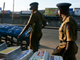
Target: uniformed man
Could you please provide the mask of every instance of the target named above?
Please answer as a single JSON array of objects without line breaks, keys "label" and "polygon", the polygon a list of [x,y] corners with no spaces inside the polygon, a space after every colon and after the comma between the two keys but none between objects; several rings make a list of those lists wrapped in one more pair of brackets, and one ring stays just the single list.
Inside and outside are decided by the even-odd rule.
[{"label": "uniformed man", "polygon": [[58,13],[61,18],[62,16],[62,23],[59,29],[59,35],[60,43],[58,47],[56,49],[52,54],[53,55],[58,55],[63,56],[63,59],[66,60],[76,60],[75,56],[78,50],[78,48],[75,42],[77,39],[77,26],[76,22],[73,17],[69,14],[69,7],[72,5],[69,3],[60,3],[58,4],[57,5],[58,9]]},{"label": "uniformed man", "polygon": [[34,52],[38,51],[38,43],[40,40],[42,36],[42,30],[41,32],[42,28],[44,28],[46,24],[44,17],[38,10],[38,3],[36,2],[34,2],[29,5],[31,6],[30,10],[32,10],[32,13],[27,24],[19,35],[18,37],[19,39],[21,35],[30,27],[31,27],[30,40],[29,49],[33,49],[33,53]]}]

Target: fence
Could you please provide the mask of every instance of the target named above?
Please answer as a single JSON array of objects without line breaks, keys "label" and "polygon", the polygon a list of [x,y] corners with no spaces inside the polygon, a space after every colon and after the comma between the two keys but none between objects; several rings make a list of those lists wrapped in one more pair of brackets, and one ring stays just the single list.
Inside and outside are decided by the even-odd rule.
[{"label": "fence", "polygon": [[[13,19],[4,19],[3,24],[11,24],[21,26],[25,26],[27,24],[28,20],[27,18],[25,19],[14,19],[14,21],[11,20]],[[56,27],[60,27],[61,23],[61,20],[58,21],[54,20],[46,20],[46,25],[49,26]],[[80,29],[80,20],[77,20],[76,18],[77,26],[78,24],[78,29]],[[2,24],[2,19],[0,19],[0,23]]]}]

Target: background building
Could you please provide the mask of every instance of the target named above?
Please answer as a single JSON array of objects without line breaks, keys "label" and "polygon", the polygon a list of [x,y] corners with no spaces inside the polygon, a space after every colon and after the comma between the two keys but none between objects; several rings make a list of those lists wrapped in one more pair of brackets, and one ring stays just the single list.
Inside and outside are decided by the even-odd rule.
[{"label": "background building", "polygon": [[[0,14],[0,23],[14,24],[16,24],[25,25],[27,22],[30,16],[31,12],[32,11],[22,11],[18,12],[20,11],[14,12],[15,13],[12,12],[10,11],[9,10],[5,11],[4,9],[4,13],[1,9]],[[58,9],[56,8],[45,8],[45,10],[38,10],[44,15],[46,22],[47,26],[59,27],[61,23],[61,18],[59,18],[58,13]],[[72,15],[74,17],[78,25],[78,28],[80,28],[80,8],[73,8],[75,9],[71,8],[69,9],[70,15]],[[12,20],[12,17],[15,19]],[[13,15],[13,17],[12,14],[12,13],[14,14]]]}]

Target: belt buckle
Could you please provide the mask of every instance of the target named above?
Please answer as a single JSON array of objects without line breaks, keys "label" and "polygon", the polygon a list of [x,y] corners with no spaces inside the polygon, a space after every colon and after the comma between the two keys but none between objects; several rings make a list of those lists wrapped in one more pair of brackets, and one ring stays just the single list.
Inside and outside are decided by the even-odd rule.
[{"label": "belt buckle", "polygon": [[60,41],[60,43],[65,43],[65,41]]},{"label": "belt buckle", "polygon": [[63,40],[62,43],[65,43]]}]

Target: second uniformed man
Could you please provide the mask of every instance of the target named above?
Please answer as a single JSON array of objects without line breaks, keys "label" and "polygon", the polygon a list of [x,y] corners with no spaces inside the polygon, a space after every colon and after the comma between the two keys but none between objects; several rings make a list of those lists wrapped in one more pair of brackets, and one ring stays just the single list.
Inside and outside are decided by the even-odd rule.
[{"label": "second uniformed man", "polygon": [[38,43],[40,40],[42,36],[42,27],[45,27],[46,23],[44,17],[38,10],[38,3],[36,2],[34,2],[29,5],[31,6],[30,10],[32,10],[32,13],[27,24],[19,35],[18,38],[20,38],[23,33],[31,26],[30,40],[29,49],[33,49],[33,53],[34,52],[38,51]]},{"label": "second uniformed man", "polygon": [[52,54],[53,55],[58,55],[63,56],[63,60],[76,60],[75,56],[78,50],[78,48],[75,42],[77,39],[77,26],[76,22],[73,17],[69,14],[69,7],[72,5],[69,3],[61,3],[57,4],[58,9],[58,13],[61,18],[62,16],[62,23],[59,29],[59,35],[60,43],[58,47],[56,49]]}]

